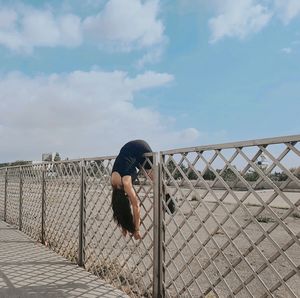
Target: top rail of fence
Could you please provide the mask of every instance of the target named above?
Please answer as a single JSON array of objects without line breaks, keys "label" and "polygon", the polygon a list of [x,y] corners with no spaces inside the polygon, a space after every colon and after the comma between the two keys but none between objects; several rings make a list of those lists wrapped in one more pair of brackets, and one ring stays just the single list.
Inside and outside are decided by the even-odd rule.
[{"label": "top rail of fence", "polygon": [[50,161],[52,162],[46,161],[42,161],[32,164],[28,164],[11,166],[7,166],[0,168],[0,169],[4,169],[21,168],[36,166],[51,164],[52,164],[71,163],[85,161],[97,161],[114,159],[117,157],[115,156],[103,156],[101,157],[91,157],[87,158],[71,159],[56,161]]},{"label": "top rail of fence", "polygon": [[[87,161],[97,161],[112,160],[116,158],[118,156],[114,155],[110,155],[112,156],[93,157],[82,158],[76,159],[72,159],[56,161],[50,161],[52,162],[47,161],[43,161],[32,164],[28,164],[11,166],[7,166],[0,168],[0,170],[10,169],[17,168],[24,168],[28,167],[45,165],[50,164],[72,163],[76,162]],[[150,153],[146,153],[145,156],[148,157],[152,156],[156,153],[154,152]]]},{"label": "top rail of fence", "polygon": [[[161,151],[160,152],[162,155],[169,154],[183,153],[222,149],[237,148],[256,146],[260,146],[267,145],[284,143],[289,142],[300,142],[300,134],[296,135],[284,136],[281,137],[267,138],[251,140],[218,144],[215,144],[199,146],[180,148]],[[102,156],[81,158],[64,160],[49,162],[47,161],[33,164],[10,166],[6,166],[1,169],[10,168],[15,168],[26,167],[35,165],[36,166],[50,164],[68,163],[72,162],[89,161],[111,160],[116,158],[116,155],[112,155],[108,156]],[[154,152],[150,153],[144,155],[146,156],[151,156],[156,153]]]},{"label": "top rail of fence", "polygon": [[195,152],[220,149],[238,148],[243,147],[260,146],[267,145],[284,143],[289,142],[299,142],[300,140],[300,135],[291,135],[289,136],[277,137],[252,140],[236,142],[232,142],[221,144],[204,145],[202,146],[191,147],[175,149],[171,150],[161,151],[161,154],[171,154],[182,153]]}]

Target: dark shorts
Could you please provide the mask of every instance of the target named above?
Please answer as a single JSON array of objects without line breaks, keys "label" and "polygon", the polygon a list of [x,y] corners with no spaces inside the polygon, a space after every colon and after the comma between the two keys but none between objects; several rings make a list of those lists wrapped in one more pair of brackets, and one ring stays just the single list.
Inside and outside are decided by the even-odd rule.
[{"label": "dark shorts", "polygon": [[153,157],[145,157],[144,154],[147,153],[151,153],[152,151],[149,145],[145,141],[141,140],[136,140],[127,143],[122,147],[118,156],[117,157],[113,166],[112,172],[118,172],[122,177],[127,175],[131,176],[134,180],[137,176],[137,169],[142,167],[147,170],[152,169]]},{"label": "dark shorts", "polygon": [[139,161],[134,158],[130,158],[126,157],[118,156],[115,161],[114,165],[113,166],[112,172],[117,172],[119,173],[121,177],[128,175],[131,176],[133,181],[137,178],[138,172],[137,168],[138,169],[142,167],[146,170],[150,170],[152,169],[153,159],[152,157],[144,158],[142,158],[144,159]]}]

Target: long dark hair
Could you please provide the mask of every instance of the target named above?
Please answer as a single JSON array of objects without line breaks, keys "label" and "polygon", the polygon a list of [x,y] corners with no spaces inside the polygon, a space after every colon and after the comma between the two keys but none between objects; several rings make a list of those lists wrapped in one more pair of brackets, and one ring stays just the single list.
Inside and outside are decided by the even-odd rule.
[{"label": "long dark hair", "polygon": [[113,189],[112,196],[112,200],[113,218],[117,224],[119,226],[120,226],[124,229],[125,229],[131,233],[135,233],[135,228],[133,220],[133,217],[129,200],[127,194],[121,189]]}]

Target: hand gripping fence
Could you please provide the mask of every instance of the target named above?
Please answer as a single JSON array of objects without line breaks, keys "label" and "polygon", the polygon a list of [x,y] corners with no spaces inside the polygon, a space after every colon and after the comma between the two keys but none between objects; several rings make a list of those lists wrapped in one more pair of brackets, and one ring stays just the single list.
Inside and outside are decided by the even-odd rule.
[{"label": "hand gripping fence", "polygon": [[[16,226],[32,238],[43,243],[58,253],[122,290],[132,297],[300,297],[300,135],[286,137],[170,150],[147,155],[147,161],[152,163],[153,181],[142,167],[134,186],[141,203],[141,241],[136,241],[131,237],[123,237],[120,230],[112,220],[110,175],[115,156],[0,168],[0,219]],[[170,199],[175,205],[175,213],[170,210]]]}]

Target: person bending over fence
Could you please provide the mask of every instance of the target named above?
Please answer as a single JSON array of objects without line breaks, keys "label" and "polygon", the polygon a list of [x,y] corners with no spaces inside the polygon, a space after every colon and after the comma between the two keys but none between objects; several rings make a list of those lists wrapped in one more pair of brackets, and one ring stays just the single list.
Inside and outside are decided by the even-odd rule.
[{"label": "person bending over fence", "polygon": [[[143,166],[151,180],[153,180],[153,175],[151,163],[153,163],[153,157],[149,157],[147,163],[146,160],[145,153],[151,153],[152,149],[146,141],[142,140],[134,140],[125,144],[121,149],[114,163],[111,176],[111,184],[113,189],[112,194],[112,200],[113,218],[122,229],[123,236],[126,236],[128,232],[132,234],[136,240],[141,239],[140,229],[139,231],[140,223],[140,212],[139,199],[133,187],[133,183],[137,178],[138,173],[137,168],[141,168]],[[168,207],[171,213],[174,213],[175,209],[174,201],[170,197],[168,193],[165,198],[169,200]]]}]

